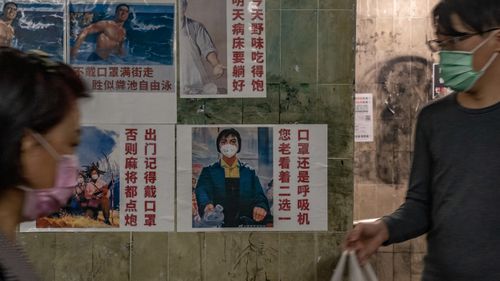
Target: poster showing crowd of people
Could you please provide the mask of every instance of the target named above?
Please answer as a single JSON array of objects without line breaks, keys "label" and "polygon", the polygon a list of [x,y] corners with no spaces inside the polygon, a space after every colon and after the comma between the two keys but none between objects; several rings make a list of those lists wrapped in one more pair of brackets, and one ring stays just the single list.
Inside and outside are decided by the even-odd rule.
[{"label": "poster showing crowd of people", "polygon": [[174,189],[175,175],[173,159],[174,144],[175,138],[173,125],[151,126],[144,125],[136,126],[117,125],[97,126],[82,126],[81,141],[77,154],[81,165],[78,173],[72,196],[64,207],[49,216],[40,218],[33,222],[21,224],[21,231],[174,231]]},{"label": "poster showing crowd of people", "polygon": [[64,61],[64,36],[65,32],[64,15],[64,1],[55,0],[43,1],[24,1],[4,1],[2,7],[2,13],[0,17],[0,46],[4,46],[13,47],[24,51],[37,50],[42,51],[55,60]]},{"label": "poster showing crowd of people", "polygon": [[213,0],[208,6],[204,0],[179,0],[179,47],[180,97],[187,98],[231,98],[254,97],[266,97],[266,92],[265,12],[265,0]]},{"label": "poster showing crowd of people", "polygon": [[151,1],[125,2],[69,1],[69,33],[67,41],[69,49],[68,60],[79,74],[86,79],[91,90],[95,93],[94,98],[83,104],[83,121],[89,123],[103,122],[108,123],[176,123],[176,85],[174,48],[175,44],[175,0],[159,1]]},{"label": "poster showing crowd of people", "polygon": [[327,231],[327,125],[208,125],[204,126],[180,125],[177,128],[177,140],[184,145],[177,145],[177,230],[183,232],[202,231]]}]

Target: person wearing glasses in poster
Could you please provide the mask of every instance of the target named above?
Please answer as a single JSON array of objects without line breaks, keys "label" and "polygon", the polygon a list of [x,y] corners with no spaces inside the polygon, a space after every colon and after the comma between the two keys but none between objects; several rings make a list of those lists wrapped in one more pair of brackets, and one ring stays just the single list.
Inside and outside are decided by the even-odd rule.
[{"label": "person wearing glasses in poster", "polygon": [[355,250],[360,261],[364,263],[380,246],[405,241],[427,233],[427,254],[424,260],[423,281],[441,281],[500,280],[498,265],[500,258],[500,217],[499,212],[500,190],[500,69],[500,0],[442,0],[433,9],[434,28],[437,39],[427,42],[433,52],[439,52],[441,73],[445,85],[455,92],[424,107],[419,114],[416,127],[412,168],[406,200],[395,212],[372,223],[360,223],[346,236],[345,249]]}]

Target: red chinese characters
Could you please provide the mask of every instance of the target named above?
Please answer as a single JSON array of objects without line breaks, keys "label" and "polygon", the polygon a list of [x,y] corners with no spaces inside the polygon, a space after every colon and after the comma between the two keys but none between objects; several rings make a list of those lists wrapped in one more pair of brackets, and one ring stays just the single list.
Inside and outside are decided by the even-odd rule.
[{"label": "red chinese characters", "polygon": [[137,227],[137,201],[138,197],[137,188],[138,190],[137,181],[137,172],[138,168],[137,163],[138,155],[137,146],[138,142],[137,140],[138,130],[135,128],[125,128],[125,139],[126,141],[124,146],[125,166],[125,211],[125,226],[133,227]]},{"label": "red chinese characters", "polygon": [[157,130],[154,128],[148,128],[144,130],[144,165],[145,169],[143,178],[145,185],[143,189],[144,195],[144,226],[148,227],[152,227],[157,225],[156,219],[157,211],[157,193],[156,195],[157,187],[156,188],[157,180],[157,134]]},{"label": "red chinese characters", "polygon": [[124,220],[125,218],[124,226],[131,227],[153,227],[157,226],[157,213],[158,209],[157,194],[158,169],[157,146],[157,128],[151,128],[139,129],[137,128],[125,128],[124,161],[124,176],[125,182],[124,193]]},{"label": "red chinese characters", "polygon": [[309,218],[310,210],[310,203],[308,195],[310,191],[309,182],[310,184],[310,160],[309,143],[310,139],[309,134],[309,129],[297,129],[297,148],[296,152],[298,156],[297,157],[296,167],[298,171],[296,180],[297,186],[297,196],[298,194],[296,205],[298,211],[297,218],[297,223],[300,225],[308,225],[311,223]]},{"label": "red chinese characters", "polygon": [[278,220],[283,221],[289,221],[292,219],[291,214],[292,206],[292,202],[290,190],[291,174],[290,158],[291,150],[291,129],[283,128],[279,130],[278,145],[278,185],[279,189],[278,194],[278,209],[279,213]]},{"label": "red chinese characters", "polygon": [[277,156],[277,163],[276,180],[279,186],[277,201],[278,208],[277,217],[279,221],[287,221],[286,224],[292,226],[306,229],[311,226],[311,213],[314,200],[311,191],[312,176],[311,171],[314,162],[311,158],[311,154],[309,149],[311,141],[309,128],[291,126],[289,127],[282,127],[278,129]]},{"label": "red chinese characters", "polygon": [[232,69],[230,69],[231,73],[233,74],[231,83],[233,92],[243,92],[245,87],[245,62],[246,64],[245,55],[245,44],[246,46],[245,37],[245,0],[233,0],[232,3],[232,18],[231,16],[232,24],[232,38],[230,39],[232,43],[231,53],[232,59]]},{"label": "red chinese characters", "polygon": [[264,73],[265,55],[264,24],[264,6],[265,4],[263,0],[252,0],[250,6],[251,7],[250,14],[251,23],[250,26],[250,33],[251,37],[250,42],[251,46],[250,51],[251,49],[251,91],[258,93],[265,93],[265,82],[263,78]]},{"label": "red chinese characters", "polygon": [[235,0],[230,2],[230,6],[231,22],[229,31],[231,35],[229,39],[230,54],[229,61],[232,66],[228,69],[229,81],[229,86],[233,94],[239,94],[256,93],[265,94],[265,41],[264,26],[265,15],[264,8],[265,4],[263,0]]}]

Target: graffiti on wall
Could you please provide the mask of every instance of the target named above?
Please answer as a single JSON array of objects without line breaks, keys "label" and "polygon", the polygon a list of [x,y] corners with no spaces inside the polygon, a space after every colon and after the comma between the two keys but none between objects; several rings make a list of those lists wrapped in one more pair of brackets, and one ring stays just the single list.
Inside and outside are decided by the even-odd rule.
[{"label": "graffiti on wall", "polygon": [[[383,62],[381,67],[371,67],[363,77],[375,82],[376,87],[372,88],[375,102],[374,114],[375,124],[375,138],[373,151],[357,151],[357,175],[366,181],[379,182],[398,185],[404,183],[408,178],[409,165],[412,146],[412,134],[417,115],[420,109],[432,98],[431,91],[432,62],[423,57],[407,55],[395,57]],[[363,83],[367,81],[359,81]]]},{"label": "graffiti on wall", "polygon": [[251,232],[248,238],[248,245],[241,251],[239,253],[230,275],[232,277],[236,279],[242,277],[241,272],[246,276],[245,280],[261,280],[270,281],[272,273],[268,272],[270,264],[278,258],[278,251],[276,248],[267,246],[264,242]]}]

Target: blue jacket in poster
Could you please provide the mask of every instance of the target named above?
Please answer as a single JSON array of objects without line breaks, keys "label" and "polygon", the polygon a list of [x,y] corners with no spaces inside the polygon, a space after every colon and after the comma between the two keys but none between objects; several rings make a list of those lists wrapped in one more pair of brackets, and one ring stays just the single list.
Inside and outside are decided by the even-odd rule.
[{"label": "blue jacket in poster", "polygon": [[[215,207],[218,203],[224,207],[226,206],[225,172],[224,169],[220,164],[220,160],[203,168],[197,182],[196,189],[196,194],[200,215],[203,216],[204,209],[207,204],[213,204]],[[254,169],[243,163],[239,162],[240,184],[240,209],[240,216],[245,216],[249,218],[253,218],[253,207],[260,207],[266,210],[269,215],[269,207],[268,200],[265,195],[259,180]]]}]

